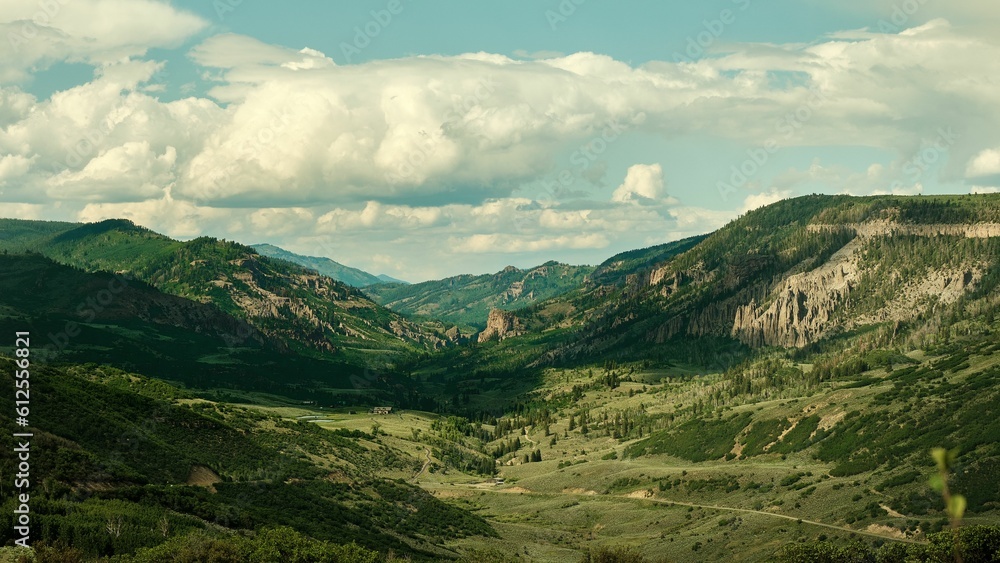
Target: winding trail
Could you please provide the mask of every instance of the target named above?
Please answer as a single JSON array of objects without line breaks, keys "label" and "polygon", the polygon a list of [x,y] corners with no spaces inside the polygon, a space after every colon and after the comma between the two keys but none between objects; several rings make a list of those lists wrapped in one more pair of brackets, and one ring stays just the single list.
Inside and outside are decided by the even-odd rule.
[{"label": "winding trail", "polygon": [[682,506],[730,512],[747,513],[788,520],[794,522],[855,534],[892,541],[915,544],[922,544],[927,543],[909,538],[902,538],[815,521],[788,515],[751,509],[702,504],[654,498],[637,498],[624,495],[590,495],[566,491],[551,493],[543,493],[527,490],[519,487],[515,490],[507,489],[496,489],[484,488],[479,490],[501,494],[508,493],[516,493],[534,495],[561,495],[585,498],[589,501],[604,498],[611,498],[630,501],[644,501],[653,503]]},{"label": "winding trail", "polygon": [[[674,501],[662,499],[647,498],[642,500],[657,503],[683,506],[724,511],[738,512],[756,514],[779,518],[830,529],[878,538],[893,541],[916,544],[921,544],[926,543],[914,539],[889,536],[866,531],[849,528],[805,519],[793,516],[769,512],[750,509],[697,504],[680,501]],[[619,496],[615,495],[619,498],[627,498]]]},{"label": "winding trail", "polygon": [[431,462],[430,450],[425,448],[426,460],[420,470],[413,476],[412,481],[416,482],[419,477],[421,476],[428,467]]}]

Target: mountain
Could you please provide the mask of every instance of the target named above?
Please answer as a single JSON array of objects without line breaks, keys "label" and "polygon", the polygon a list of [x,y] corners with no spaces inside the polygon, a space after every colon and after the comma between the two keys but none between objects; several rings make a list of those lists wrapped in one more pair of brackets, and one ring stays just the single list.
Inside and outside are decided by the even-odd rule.
[{"label": "mountain", "polygon": [[780,202],[749,213],[695,244],[675,256],[636,261],[635,268],[613,272],[600,267],[583,288],[515,312],[516,322],[523,332],[537,335],[565,333],[565,338],[548,349],[541,361],[591,361],[601,358],[670,358],[673,353],[709,360],[712,350],[695,351],[703,344],[714,350],[769,347],[810,348],[836,338],[863,334],[867,339],[892,342],[917,341],[960,318],[987,318],[996,307],[990,296],[1000,284],[1000,196],[887,197],[808,196]]},{"label": "mountain", "polygon": [[[333,431],[264,409],[206,401],[183,389],[138,374],[104,366],[37,363],[31,371],[31,426],[23,429],[31,433],[30,541],[39,552],[38,560],[91,561],[116,555],[115,561],[272,561],[369,563],[384,560],[378,552],[391,551],[415,561],[438,561],[454,553],[440,547],[443,542],[473,536],[495,537],[496,533],[481,517],[448,504],[404,480],[421,467],[422,459],[403,451],[383,435],[357,431]],[[14,541],[14,498],[5,493],[0,546]],[[13,359],[0,356],[0,383],[13,389],[16,369]],[[16,474],[16,456],[0,456],[0,471]],[[9,432],[2,433],[0,446],[11,451],[17,446]],[[15,409],[13,393],[0,398],[2,408]],[[51,551],[67,553],[59,559],[41,559]],[[19,560],[5,552],[11,548],[0,547],[3,560]],[[239,554],[247,548],[258,555]]]},{"label": "mountain", "polygon": [[534,268],[523,270],[510,266],[495,274],[479,275],[464,275],[414,284],[382,284],[365,287],[365,293],[375,301],[399,313],[412,316],[433,318],[479,329],[485,328],[489,311],[494,308],[516,310],[563,293],[579,286],[594,269],[589,266],[571,266],[552,261]]},{"label": "mountain", "polygon": [[376,276],[380,281],[384,283],[403,284],[409,284],[409,282],[392,277],[384,274],[379,274],[381,275]]},{"label": "mountain", "polygon": [[[487,326],[479,340],[441,347],[370,325],[370,337],[321,335],[334,349],[313,344],[293,316],[259,314],[267,296],[288,297],[287,309],[334,315],[346,326],[365,326],[357,307],[390,321],[400,318],[347,286],[233,243],[205,238],[182,244],[122,220],[86,225],[7,222],[0,255],[0,332],[31,331],[32,527],[44,560],[197,561],[396,561],[398,553],[414,560],[659,561],[992,561],[1000,550],[1000,241],[1000,195],[940,197],[812,196],[781,202],[748,213],[710,235],[623,253],[571,277],[559,293],[518,309],[492,308],[488,281],[466,288],[465,298],[481,290]],[[0,379],[14,387],[16,353],[0,342]],[[0,543],[13,539],[14,498],[4,495]],[[402,320],[425,336],[457,331],[455,326]],[[13,456],[0,456],[0,472],[14,473]],[[0,409],[14,410],[15,394],[0,395]],[[0,448],[14,449],[12,432],[0,433]],[[505,271],[514,281],[528,272]]]},{"label": "mountain", "polygon": [[322,275],[351,286],[360,288],[389,281],[398,281],[386,276],[376,276],[355,268],[343,265],[328,258],[299,255],[270,244],[256,244],[250,246],[261,255],[284,260],[315,271]]},{"label": "mountain", "polygon": [[700,235],[663,244],[621,253],[608,259],[597,267],[586,280],[589,286],[601,286],[620,285],[628,281],[628,277],[636,274],[657,264],[665,262],[678,255],[689,250],[707,238],[709,235]]},{"label": "mountain", "polygon": [[295,264],[262,256],[253,249],[233,242],[204,237],[185,242],[177,241],[124,220],[110,220],[84,225],[69,223],[40,225],[27,221],[6,220],[2,225],[7,234],[0,238],[0,248],[13,252],[24,250],[36,252],[58,262],[91,272],[118,272],[147,283],[165,293],[213,305],[223,312],[245,321],[268,338],[281,341],[290,349],[309,354],[330,354],[345,361],[372,366],[400,361],[422,350],[449,345],[444,326],[428,328],[416,324],[374,303],[358,290]]},{"label": "mountain", "polygon": [[433,408],[433,402],[416,394],[405,377],[377,362],[359,363],[349,355],[296,350],[278,335],[269,335],[245,320],[220,310],[213,303],[204,303],[164,293],[141,280],[103,272],[87,272],[57,263],[41,255],[0,254],[0,330],[32,332],[33,354],[38,362],[73,364],[101,364],[137,372],[211,395],[216,390],[266,393],[324,405],[410,404]]},{"label": "mountain", "polygon": [[914,561],[993,560],[1000,552],[1000,424],[1000,345],[1000,195],[938,197],[882,197],[812,196],[781,202],[751,212],[715,232],[645,260],[645,250],[611,259],[575,290],[517,311],[493,311],[487,330],[494,337],[470,346],[443,350],[413,371],[435,386],[449,411],[489,423],[468,429],[468,436],[485,435],[509,488],[522,500],[513,506],[504,499],[478,501],[501,522],[529,513],[537,535],[521,544],[531,553],[562,548],[568,538],[592,546],[582,560],[594,560],[598,545],[623,550],[623,560],[845,561]]}]

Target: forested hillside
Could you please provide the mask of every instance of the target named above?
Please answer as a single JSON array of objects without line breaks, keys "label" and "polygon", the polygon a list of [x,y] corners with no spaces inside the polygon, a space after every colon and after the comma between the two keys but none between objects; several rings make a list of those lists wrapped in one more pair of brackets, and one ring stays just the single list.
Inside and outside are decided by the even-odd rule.
[{"label": "forested hillside", "polygon": [[58,262],[91,271],[117,272],[150,284],[163,292],[197,301],[210,303],[222,311],[244,320],[266,336],[282,341],[289,348],[308,354],[324,353],[336,355],[354,363],[366,363],[381,355],[383,363],[390,363],[420,351],[448,345],[447,337],[435,327],[419,326],[372,302],[358,290],[294,264],[261,256],[251,248],[232,242],[203,237],[186,242],[176,241],[124,220],[112,220],[83,225],[24,222],[8,220],[2,226],[7,232],[0,240],[0,247],[10,252],[30,251],[39,253]]},{"label": "forested hillside", "polygon": [[521,309],[537,302],[557,296],[581,286],[593,268],[586,266],[570,266],[553,261],[527,270],[509,267],[493,275],[466,275],[414,284],[384,284],[367,286],[364,290],[366,294],[379,303],[401,314],[439,319],[479,330],[485,327],[489,311],[494,308],[509,310]]},{"label": "forested hillside", "polygon": [[[359,431],[329,431],[309,422],[294,422],[256,410],[198,399],[184,390],[136,374],[93,364],[50,367],[38,365],[31,374],[32,418],[32,513],[33,545],[68,547],[86,559],[117,554],[136,555],[135,561],[155,560],[190,549],[191,544],[233,553],[278,546],[297,552],[297,561],[343,561],[335,555],[349,555],[348,561],[373,561],[377,551],[391,550],[422,560],[437,560],[443,541],[474,534],[495,534],[482,519],[443,503],[418,488],[387,476],[410,476],[420,465],[420,460],[385,443],[378,435]],[[2,543],[13,539],[14,497],[3,501]],[[14,362],[0,358],[0,371],[6,388],[13,388]],[[13,476],[15,458],[0,457],[0,471]],[[2,434],[0,445],[9,452],[14,446],[10,432]],[[0,399],[3,409],[13,413],[13,394]],[[359,547],[337,547],[352,542]],[[202,561],[195,550],[189,556]],[[240,561],[235,556],[219,560]]]},{"label": "forested hillside", "polygon": [[[519,282],[514,310],[488,316],[496,337],[478,341],[447,321],[406,317],[372,303],[359,291],[289,263],[267,259],[238,244],[206,238],[180,243],[126,222],[79,225],[7,221],[0,264],[0,329],[30,331],[41,338],[32,381],[40,490],[33,508],[46,548],[63,557],[75,547],[84,560],[115,554],[125,561],[203,560],[211,551],[227,562],[285,552],[284,561],[389,561],[391,551],[419,560],[507,561],[887,561],[991,561],[1000,546],[1000,426],[1000,195],[952,197],[804,197],[750,212],[712,234],[620,254],[593,269],[547,264],[540,269],[417,285],[406,303],[456,315],[487,312]],[[548,296],[524,307],[530,272]],[[12,363],[0,365],[11,386]],[[442,308],[453,285],[456,302]]]},{"label": "forested hillside", "polygon": [[752,347],[773,346],[805,348],[839,336],[866,333],[885,342],[906,338],[916,341],[955,322],[988,321],[996,310],[997,267],[1000,263],[1000,197],[993,195],[907,198],[889,197],[808,196],[780,202],[747,214],[672,258],[668,257],[589,288],[535,305],[517,314],[521,324],[534,334],[570,330],[573,336],[549,351],[548,358],[575,361],[581,358],[667,358],[691,354],[692,340],[711,339]]}]

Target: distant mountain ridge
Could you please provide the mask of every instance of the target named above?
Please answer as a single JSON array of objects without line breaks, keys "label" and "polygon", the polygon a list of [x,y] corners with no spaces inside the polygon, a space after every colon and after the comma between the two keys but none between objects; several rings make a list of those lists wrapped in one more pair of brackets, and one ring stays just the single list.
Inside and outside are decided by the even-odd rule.
[{"label": "distant mountain ridge", "polygon": [[376,276],[382,283],[393,283],[404,284],[408,285],[410,282],[389,276],[385,274],[380,274]]},{"label": "distant mountain ridge", "polygon": [[490,311],[496,308],[516,310],[570,291],[580,286],[594,269],[592,266],[573,266],[551,261],[537,267],[525,270],[510,266],[495,274],[475,275],[463,275],[437,280],[408,285],[386,284],[367,286],[363,291],[375,301],[401,314],[432,318],[480,329],[485,328]]},{"label": "distant mountain ridge", "polygon": [[[516,336],[566,334],[564,340],[550,342],[541,362],[611,356],[662,355],[669,346],[697,346],[716,351],[726,346],[806,348],[832,338],[867,332],[875,341],[921,340],[923,334],[936,332],[956,318],[971,323],[988,322],[997,306],[991,294],[1000,286],[1000,197],[993,195],[897,197],[808,196],[787,200],[750,212],[708,236],[674,243],[673,252],[633,251],[612,259],[597,269],[586,286],[516,312],[516,318],[504,318],[502,325],[518,327]],[[493,330],[503,336],[503,326]]]},{"label": "distant mountain ridge", "polygon": [[329,258],[300,255],[271,244],[263,243],[251,245],[258,253],[264,256],[285,260],[316,271],[321,274],[337,281],[359,288],[381,283],[408,283],[383,274],[377,276],[362,270],[341,264]]},{"label": "distant mountain ridge", "polygon": [[122,272],[151,285],[160,291],[202,303],[209,303],[235,318],[244,320],[269,339],[277,339],[290,349],[311,354],[331,354],[348,362],[370,365],[375,358],[371,351],[377,351],[382,361],[449,344],[446,327],[426,329],[371,301],[357,289],[290,262],[266,257],[252,248],[233,242],[204,237],[185,242],[177,241],[123,219],[114,219],[88,224],[66,223],[44,223],[15,220],[0,220],[0,248],[12,252],[36,252],[54,261],[90,272]]}]

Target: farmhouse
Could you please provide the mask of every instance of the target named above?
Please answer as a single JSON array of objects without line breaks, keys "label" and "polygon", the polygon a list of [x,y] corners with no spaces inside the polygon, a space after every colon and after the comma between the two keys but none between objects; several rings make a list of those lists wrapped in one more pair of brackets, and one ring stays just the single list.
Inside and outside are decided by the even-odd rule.
[{"label": "farmhouse", "polygon": [[374,407],[371,411],[372,414],[385,415],[392,414],[392,407]]}]

